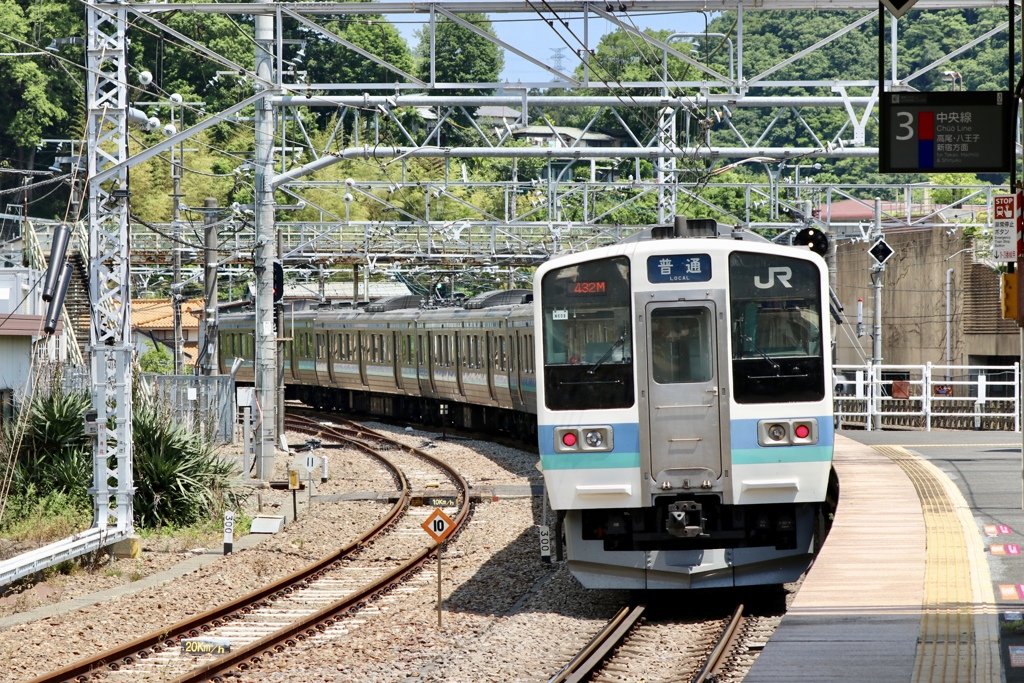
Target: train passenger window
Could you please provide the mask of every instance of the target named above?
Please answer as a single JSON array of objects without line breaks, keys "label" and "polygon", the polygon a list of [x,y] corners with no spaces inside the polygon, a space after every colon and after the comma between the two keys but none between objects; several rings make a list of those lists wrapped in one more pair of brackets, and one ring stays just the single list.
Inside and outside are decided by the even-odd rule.
[{"label": "train passenger window", "polygon": [[544,275],[541,285],[543,360],[545,371],[545,403],[550,410],[581,410],[631,407],[634,403],[632,315],[629,258],[618,256],[589,261],[554,269]]},{"label": "train passenger window", "polygon": [[739,403],[822,401],[825,395],[824,362],[822,344],[822,303],[821,270],[812,261],[752,253],[739,252],[730,255],[730,275],[731,339],[734,398]]},{"label": "train passenger window", "polygon": [[652,351],[651,366],[653,380],[660,384],[706,382],[712,380],[712,316],[709,308],[658,308],[651,313],[651,347]]}]

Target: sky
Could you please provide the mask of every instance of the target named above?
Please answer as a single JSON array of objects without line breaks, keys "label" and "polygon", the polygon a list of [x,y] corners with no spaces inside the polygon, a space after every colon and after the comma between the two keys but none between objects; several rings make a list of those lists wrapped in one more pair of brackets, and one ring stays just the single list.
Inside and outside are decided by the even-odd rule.
[{"label": "sky", "polygon": [[[556,56],[560,54],[563,72],[571,75],[580,61],[574,51],[582,47],[580,42],[584,37],[583,19],[569,20],[569,30],[556,21],[557,31],[535,14],[495,14],[490,17],[498,38],[552,67],[556,65]],[[680,13],[636,14],[616,13],[627,25],[630,19],[640,29],[664,29],[676,32],[701,32],[705,30],[705,15],[698,13]],[[505,63],[502,78],[513,83],[551,82],[555,77],[551,73],[505,49]],[[406,15],[388,17],[398,28],[412,50],[419,42],[414,33],[425,24],[413,22],[426,15]],[[604,34],[617,28],[601,17],[591,15],[588,42],[592,49],[596,47]],[[553,16],[546,13],[547,19]]]}]

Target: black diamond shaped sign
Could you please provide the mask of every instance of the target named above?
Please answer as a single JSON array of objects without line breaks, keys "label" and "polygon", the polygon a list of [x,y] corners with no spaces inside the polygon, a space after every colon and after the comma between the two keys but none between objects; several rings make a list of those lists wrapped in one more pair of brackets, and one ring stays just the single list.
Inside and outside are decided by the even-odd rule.
[{"label": "black diamond shaped sign", "polygon": [[883,239],[880,239],[867,251],[877,263],[881,265],[885,263],[895,252]]},{"label": "black diamond shaped sign", "polygon": [[916,0],[882,0],[882,2],[889,11],[895,18],[899,18],[911,8],[915,4]]}]

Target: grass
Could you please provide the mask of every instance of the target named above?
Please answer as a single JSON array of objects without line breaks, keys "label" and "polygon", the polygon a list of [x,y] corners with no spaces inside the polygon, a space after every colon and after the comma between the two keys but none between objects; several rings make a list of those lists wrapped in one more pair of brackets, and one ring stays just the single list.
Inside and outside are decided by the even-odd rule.
[{"label": "grass", "polygon": [[[223,518],[205,520],[187,527],[163,526],[158,529],[142,529],[136,530],[150,548],[163,552],[173,552],[198,547],[211,547],[223,542]],[[235,511],[234,535],[236,539],[249,533],[253,517],[243,512]]]},{"label": "grass", "polygon": [[92,511],[87,499],[60,492],[54,492],[44,496],[37,496],[31,488],[20,496],[12,496],[8,501],[7,510],[0,528],[0,535],[15,542],[41,545],[64,538],[88,528],[92,521]]}]

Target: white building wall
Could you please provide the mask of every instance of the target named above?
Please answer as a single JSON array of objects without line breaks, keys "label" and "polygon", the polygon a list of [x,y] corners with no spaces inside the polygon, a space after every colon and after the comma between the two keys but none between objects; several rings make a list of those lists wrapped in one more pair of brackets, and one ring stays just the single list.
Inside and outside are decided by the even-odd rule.
[{"label": "white building wall", "polygon": [[0,336],[0,389],[13,389],[16,397],[24,396],[28,391],[32,368],[30,362],[32,350],[32,338],[25,336]]}]

